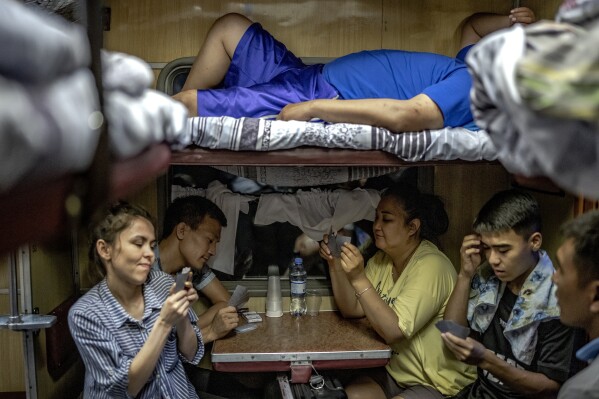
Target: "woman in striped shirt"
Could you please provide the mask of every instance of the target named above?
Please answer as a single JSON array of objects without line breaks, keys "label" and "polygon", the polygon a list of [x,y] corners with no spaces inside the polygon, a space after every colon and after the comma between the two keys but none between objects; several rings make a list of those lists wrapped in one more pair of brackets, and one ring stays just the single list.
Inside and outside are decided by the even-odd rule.
[{"label": "woman in striped shirt", "polygon": [[199,299],[197,293],[189,281],[183,290],[175,292],[172,277],[162,272],[150,272],[154,260],[155,232],[150,215],[143,209],[121,202],[108,209],[104,216],[91,230],[90,258],[105,278],[78,300],[69,313],[69,326],[86,368],[84,392],[84,398],[198,398],[196,391],[185,375],[182,361],[197,364],[203,355],[204,349],[200,332],[196,325],[197,317],[190,306]]}]

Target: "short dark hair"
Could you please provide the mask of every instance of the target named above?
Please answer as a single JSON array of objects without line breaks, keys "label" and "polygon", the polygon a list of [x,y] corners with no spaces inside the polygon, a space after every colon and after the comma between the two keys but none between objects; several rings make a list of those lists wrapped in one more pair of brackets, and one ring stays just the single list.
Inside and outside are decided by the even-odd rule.
[{"label": "short dark hair", "polygon": [[574,219],[563,224],[560,231],[565,240],[572,239],[574,246],[574,264],[578,271],[580,287],[594,280],[599,280],[599,210],[594,210],[583,214]]},{"label": "short dark hair", "polygon": [[483,206],[479,212],[473,224],[474,231],[479,234],[482,233],[506,232],[512,230],[525,239],[528,239],[534,232],[541,232],[542,227],[539,204],[533,196],[525,192],[515,189],[511,189],[496,193]]},{"label": "short dark hair", "polygon": [[421,193],[418,188],[410,184],[404,183],[398,183],[391,186],[382,193],[381,198],[390,197],[399,203],[407,214],[406,223],[408,223],[414,219],[420,219],[421,225],[419,234],[421,238],[428,240],[439,246],[438,236],[446,232],[449,225],[449,220],[442,201],[439,197],[434,195]]},{"label": "short dark hair", "polygon": [[179,223],[183,222],[193,230],[197,229],[207,215],[208,216],[218,221],[222,227],[227,227],[227,222],[226,217],[220,208],[210,200],[200,196],[186,196],[175,199],[167,209],[165,214],[162,235],[162,239],[168,237]]}]

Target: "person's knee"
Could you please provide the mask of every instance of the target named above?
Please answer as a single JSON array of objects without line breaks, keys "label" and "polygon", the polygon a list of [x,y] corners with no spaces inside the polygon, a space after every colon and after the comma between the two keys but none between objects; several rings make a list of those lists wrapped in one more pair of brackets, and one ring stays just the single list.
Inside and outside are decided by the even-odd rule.
[{"label": "person's knee", "polygon": [[217,30],[221,30],[224,32],[241,29],[244,31],[253,23],[250,19],[243,15],[238,13],[228,13],[218,18],[214,23],[212,29]]},{"label": "person's knee", "polygon": [[187,109],[190,117],[198,116],[197,107],[197,90],[185,90],[181,92],[176,94],[172,98],[182,103]]}]

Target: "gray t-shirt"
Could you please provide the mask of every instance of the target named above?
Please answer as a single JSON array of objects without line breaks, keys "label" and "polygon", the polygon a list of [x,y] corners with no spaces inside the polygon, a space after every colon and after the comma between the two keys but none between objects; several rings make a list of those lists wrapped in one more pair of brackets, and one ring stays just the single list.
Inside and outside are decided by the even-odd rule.
[{"label": "gray t-shirt", "polygon": [[589,399],[599,399],[599,339],[595,339],[577,352],[577,356],[582,360],[593,359],[592,363],[573,377],[565,382],[558,394],[558,399],[578,399],[582,398]]}]

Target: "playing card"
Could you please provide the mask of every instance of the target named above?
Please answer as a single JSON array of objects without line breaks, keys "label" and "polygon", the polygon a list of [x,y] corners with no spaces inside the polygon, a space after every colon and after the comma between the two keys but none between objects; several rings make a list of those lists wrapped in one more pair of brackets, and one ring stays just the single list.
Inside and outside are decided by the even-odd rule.
[{"label": "playing card", "polygon": [[470,329],[458,324],[451,320],[440,320],[434,325],[443,333],[448,332],[460,338],[465,339],[470,335]]},{"label": "playing card", "polygon": [[189,277],[190,267],[185,267],[178,273],[177,274],[175,280],[176,284],[175,288],[175,292],[177,292],[183,289],[188,278]]},{"label": "playing card", "polygon": [[351,237],[340,235],[333,233],[331,228],[328,237],[328,244],[327,244],[332,256],[336,258],[339,258],[341,254],[341,250],[345,242],[351,242]]},{"label": "playing card", "polygon": [[252,323],[261,322],[262,320],[261,316],[256,312],[254,311],[245,311],[247,312],[242,312],[243,317],[245,318],[248,323]]},{"label": "playing card", "polygon": [[233,306],[238,309],[244,305],[249,299],[249,292],[246,286],[237,285],[228,303],[231,306]]},{"label": "playing card", "polygon": [[336,234],[329,234],[328,239],[328,244],[327,244],[332,256],[337,258],[340,257],[340,249],[337,245]]},{"label": "playing card", "polygon": [[234,329],[236,333],[243,333],[248,332],[254,330],[258,327],[256,324],[246,324],[238,326]]}]

